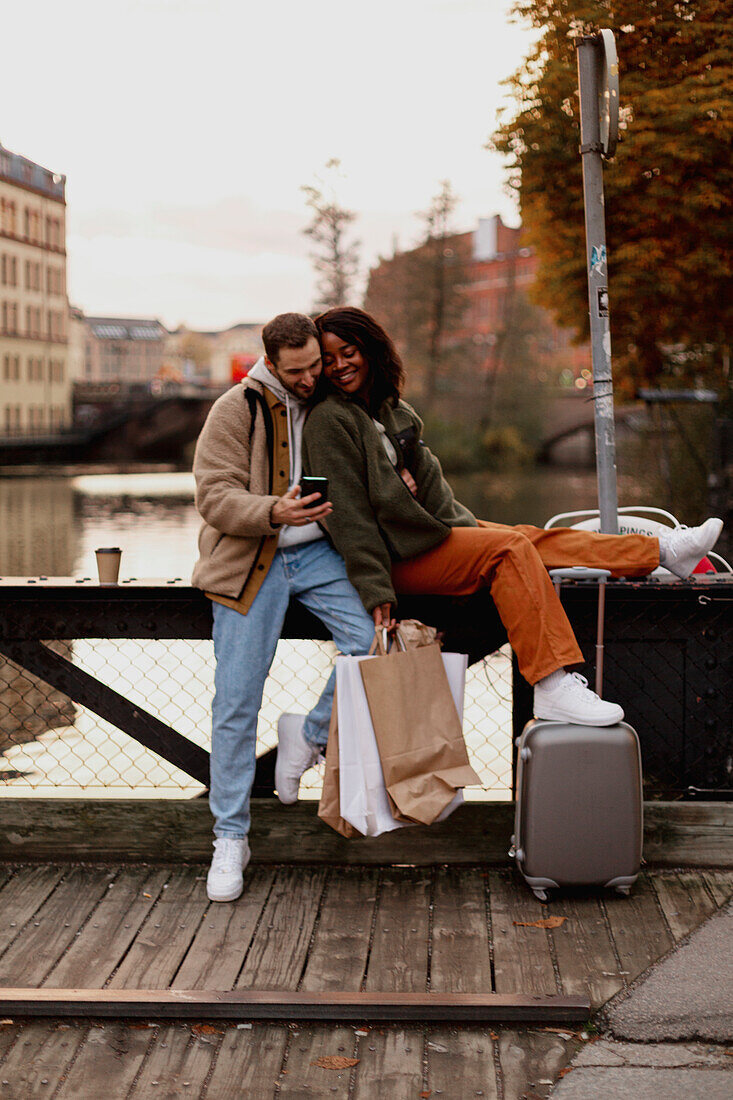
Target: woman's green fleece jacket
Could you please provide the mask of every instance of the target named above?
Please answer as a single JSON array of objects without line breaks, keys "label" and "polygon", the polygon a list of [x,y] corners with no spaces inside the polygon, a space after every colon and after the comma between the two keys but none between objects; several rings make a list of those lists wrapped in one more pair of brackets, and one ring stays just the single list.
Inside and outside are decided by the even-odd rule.
[{"label": "woman's green fleece jacket", "polygon": [[[324,524],[334,545],[345,561],[348,575],[370,614],[380,603],[397,603],[391,576],[391,562],[418,556],[442,542],[454,526],[478,526],[473,514],[456,500],[442,473],[439,461],[422,441],[422,422],[410,405],[400,400],[395,407],[386,400],[376,414],[398,454],[398,469],[392,465],[370,414],[361,402],[332,395],[313,408],[303,429],[303,471],[328,478],[333,511]],[[417,497],[409,491],[398,471],[406,466],[417,484]]]}]

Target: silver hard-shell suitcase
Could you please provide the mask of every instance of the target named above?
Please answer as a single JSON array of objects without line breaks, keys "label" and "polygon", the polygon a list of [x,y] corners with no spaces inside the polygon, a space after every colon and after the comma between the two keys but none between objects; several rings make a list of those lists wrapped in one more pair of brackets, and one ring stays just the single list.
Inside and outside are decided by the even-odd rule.
[{"label": "silver hard-shell suitcase", "polygon": [[[615,887],[620,893],[628,894],[639,872],[642,853],[643,817],[642,771],[639,738],[631,726],[624,722],[605,728],[534,719],[527,724],[517,742],[518,756],[515,831],[510,852],[531,889],[540,900],[547,900],[547,888],[576,885]],[[599,580],[599,609],[596,654],[596,691],[601,695],[602,681],[605,582],[610,571],[577,568],[550,571],[556,586],[565,576]]]}]

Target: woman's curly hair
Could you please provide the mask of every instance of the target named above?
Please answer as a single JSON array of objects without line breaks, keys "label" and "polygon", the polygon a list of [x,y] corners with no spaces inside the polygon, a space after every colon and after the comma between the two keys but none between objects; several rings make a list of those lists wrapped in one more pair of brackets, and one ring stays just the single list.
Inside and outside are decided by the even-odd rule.
[{"label": "woman's curly hair", "polygon": [[403,363],[392,340],[372,316],[358,307],[333,307],[314,319],[320,337],[325,333],[331,333],[358,348],[370,368],[372,385],[370,396],[370,404],[374,410],[388,398],[394,406],[401,396],[405,379]]}]

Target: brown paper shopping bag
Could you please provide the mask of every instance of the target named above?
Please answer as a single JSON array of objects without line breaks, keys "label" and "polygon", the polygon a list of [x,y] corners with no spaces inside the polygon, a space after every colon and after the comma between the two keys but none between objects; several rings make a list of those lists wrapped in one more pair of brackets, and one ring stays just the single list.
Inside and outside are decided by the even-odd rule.
[{"label": "brown paper shopping bag", "polygon": [[431,825],[453,799],[458,789],[471,784],[479,784],[480,780],[470,765],[461,726],[446,674],[439,645],[433,644],[399,651],[395,648],[386,654],[361,664],[360,669],[379,750],[387,792],[398,814],[417,822]]},{"label": "brown paper shopping bag", "polygon": [[334,695],[331,715],[325,761],[325,772],[321,798],[319,804],[318,815],[322,820],[344,836],[350,838],[362,835],[350,824],[341,817],[340,808],[339,753],[336,691]]}]

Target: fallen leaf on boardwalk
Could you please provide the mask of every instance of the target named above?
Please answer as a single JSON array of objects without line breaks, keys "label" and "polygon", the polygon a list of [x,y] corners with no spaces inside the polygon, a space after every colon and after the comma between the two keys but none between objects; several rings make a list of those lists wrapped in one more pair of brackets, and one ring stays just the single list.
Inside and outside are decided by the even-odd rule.
[{"label": "fallen leaf on boardwalk", "polygon": [[572,1072],[573,1066],[568,1066],[562,1069],[558,1075],[559,1078],[561,1078]]},{"label": "fallen leaf on boardwalk", "polygon": [[432,1094],[432,1090],[427,1090],[429,1091],[424,1091],[420,1093],[420,1097],[424,1100],[429,1100]]},{"label": "fallen leaf on boardwalk", "polygon": [[193,1033],[200,1036],[204,1035],[221,1034],[221,1029],[209,1024],[194,1024],[191,1029]]},{"label": "fallen leaf on boardwalk", "polygon": [[143,897],[147,898],[151,898],[153,896],[149,893],[143,892]]},{"label": "fallen leaf on boardwalk", "polygon": [[340,1070],[352,1067],[359,1063],[359,1059],[350,1058],[338,1056],[324,1056],[320,1057],[310,1064],[320,1068],[334,1070]]},{"label": "fallen leaf on boardwalk", "polygon": [[495,1041],[499,1039],[499,1037],[498,1033],[492,1030],[489,1033],[490,1038]]},{"label": "fallen leaf on boardwalk", "polygon": [[548,929],[560,927],[567,919],[566,917],[554,916],[529,922],[525,921],[513,921],[513,925],[518,926],[534,927]]}]

